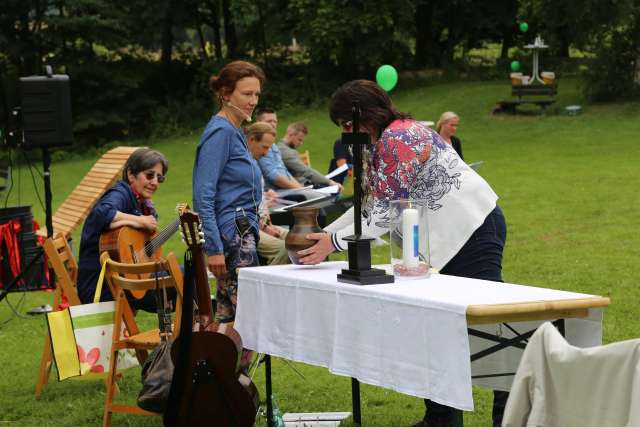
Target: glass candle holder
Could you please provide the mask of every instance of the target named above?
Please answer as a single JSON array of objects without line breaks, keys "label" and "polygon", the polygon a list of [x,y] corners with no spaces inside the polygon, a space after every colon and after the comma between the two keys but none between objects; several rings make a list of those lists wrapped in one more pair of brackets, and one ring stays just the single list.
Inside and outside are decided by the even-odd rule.
[{"label": "glass candle holder", "polygon": [[390,201],[390,246],[391,264],[394,276],[402,278],[423,278],[428,276],[430,267],[427,216],[428,209],[426,200],[399,199]]}]

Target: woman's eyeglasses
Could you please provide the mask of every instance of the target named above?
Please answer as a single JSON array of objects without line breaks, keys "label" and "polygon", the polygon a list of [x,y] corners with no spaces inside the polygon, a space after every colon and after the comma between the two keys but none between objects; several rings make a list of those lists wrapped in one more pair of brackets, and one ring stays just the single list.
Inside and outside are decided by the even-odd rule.
[{"label": "woman's eyeglasses", "polygon": [[155,178],[157,178],[159,184],[164,182],[166,178],[165,176],[152,171],[148,171],[146,172],[142,172],[147,180],[151,181]]},{"label": "woman's eyeglasses", "polygon": [[345,132],[351,132],[353,128],[352,123],[352,121],[344,121],[346,122],[342,122],[340,125]]}]

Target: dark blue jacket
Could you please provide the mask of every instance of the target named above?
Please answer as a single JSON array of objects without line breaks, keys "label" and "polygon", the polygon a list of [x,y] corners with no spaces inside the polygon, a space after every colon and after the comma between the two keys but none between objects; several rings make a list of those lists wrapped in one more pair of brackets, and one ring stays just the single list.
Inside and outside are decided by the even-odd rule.
[{"label": "dark blue jacket", "polygon": [[[128,214],[142,215],[142,210],[129,184],[121,180],[104,194],[92,209],[83,226],[79,255],[77,288],[80,300],[84,303],[92,303],[101,267],[99,260],[99,243],[100,235],[108,229],[115,216],[117,211]],[[106,282],[102,285],[101,301],[109,301],[113,299]]]}]

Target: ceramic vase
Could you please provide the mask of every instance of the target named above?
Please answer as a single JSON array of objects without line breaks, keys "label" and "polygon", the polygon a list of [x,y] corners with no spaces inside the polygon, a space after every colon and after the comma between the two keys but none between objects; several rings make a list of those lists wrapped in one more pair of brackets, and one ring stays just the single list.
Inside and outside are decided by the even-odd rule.
[{"label": "ceramic vase", "polygon": [[317,219],[318,213],[318,208],[304,207],[292,208],[294,219],[294,223],[285,240],[285,246],[288,252],[289,257],[292,263],[296,264],[300,264],[297,252],[310,247],[317,243],[316,241],[306,239],[306,235],[313,233],[323,232],[322,228],[318,225]]}]

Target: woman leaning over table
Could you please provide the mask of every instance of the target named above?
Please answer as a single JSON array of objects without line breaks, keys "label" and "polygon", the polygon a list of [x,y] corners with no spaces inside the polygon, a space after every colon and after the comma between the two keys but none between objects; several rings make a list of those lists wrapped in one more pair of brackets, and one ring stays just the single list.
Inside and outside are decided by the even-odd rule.
[{"label": "woman leaning over table", "polygon": [[[364,154],[367,170],[363,186],[362,233],[377,238],[388,230],[389,201],[404,198],[428,200],[429,215],[428,230],[431,245],[430,252],[431,264],[443,274],[502,282],[501,272],[502,254],[506,238],[506,224],[502,212],[496,203],[498,197],[486,182],[462,161],[451,145],[446,143],[437,133],[411,118],[410,114],[397,112],[386,92],[373,82],[365,80],[347,82],[333,94],[330,105],[331,120],[348,132],[352,131],[352,101],[358,99],[361,110],[361,130],[369,133],[372,143]],[[314,233],[306,237],[319,241],[310,248],[299,252],[303,264],[317,264],[333,251],[347,249],[344,237],[354,234],[352,209],[333,224],[350,224],[345,227],[331,225],[325,230],[329,233]],[[446,426],[452,423],[452,409],[425,399],[427,409],[424,419],[415,426]],[[507,393],[496,392],[494,398],[494,425],[500,425]],[[351,221],[344,221],[351,215]]]},{"label": "woman leaning over table", "polygon": [[258,101],[265,77],[259,66],[243,61],[233,61],[222,68],[218,75],[210,78],[209,85],[213,91],[220,109],[207,124],[197,148],[193,172],[193,204],[201,219],[205,237],[204,250],[207,256],[208,267],[217,279],[216,299],[217,303],[216,320],[220,322],[234,321],[237,295],[237,268],[259,265],[256,247],[258,236],[258,210],[261,200],[261,171],[248,149],[241,126],[244,121],[249,121]]}]

